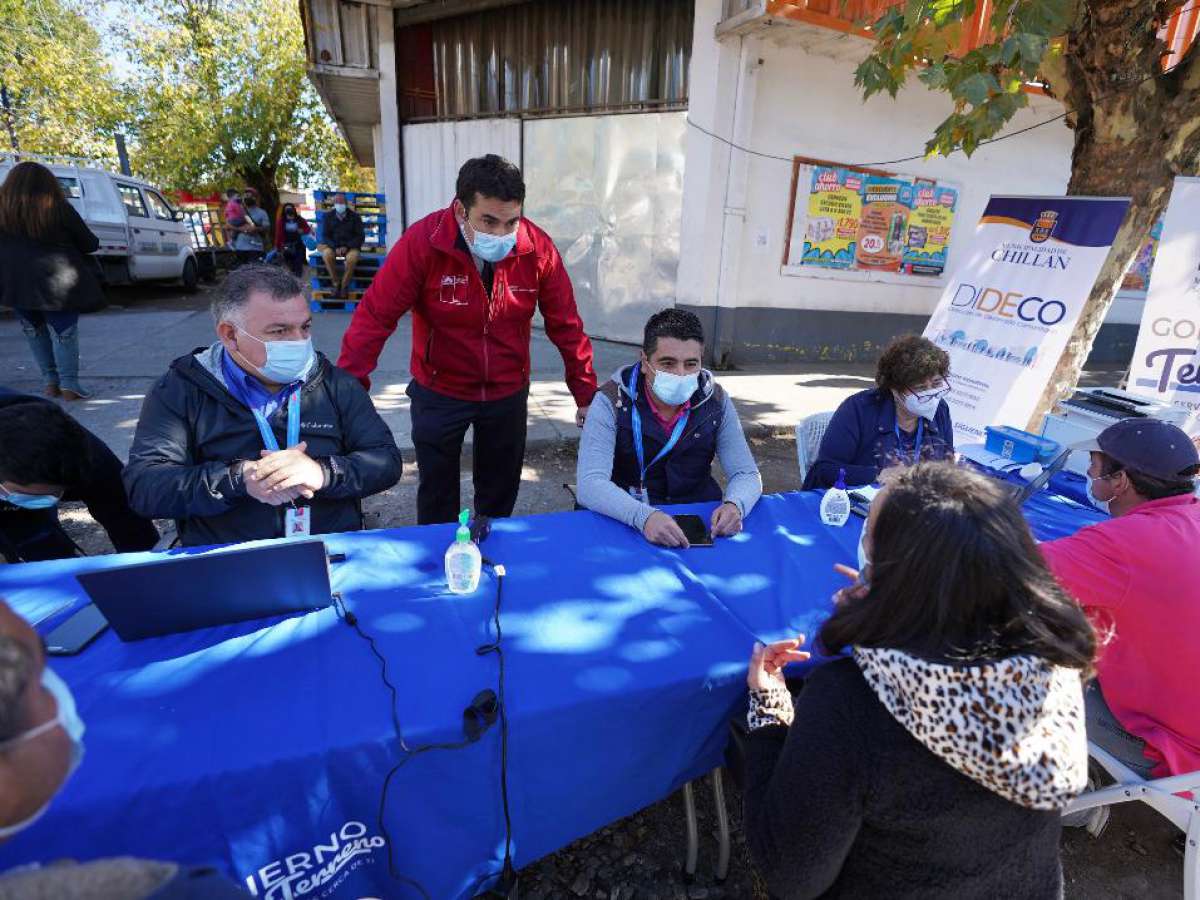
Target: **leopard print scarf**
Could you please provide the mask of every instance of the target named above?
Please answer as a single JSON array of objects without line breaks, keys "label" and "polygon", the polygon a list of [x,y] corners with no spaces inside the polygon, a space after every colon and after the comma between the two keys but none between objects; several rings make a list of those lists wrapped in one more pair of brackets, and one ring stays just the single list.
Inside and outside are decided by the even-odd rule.
[{"label": "leopard print scarf", "polygon": [[870,687],[891,715],[919,742],[953,768],[1002,797],[1029,809],[1058,810],[1085,788],[1087,774],[1087,749],[1081,677],[1078,671],[1054,665],[1034,656],[1017,656],[984,664],[954,665],[930,662],[897,650],[854,648],[853,656]]}]

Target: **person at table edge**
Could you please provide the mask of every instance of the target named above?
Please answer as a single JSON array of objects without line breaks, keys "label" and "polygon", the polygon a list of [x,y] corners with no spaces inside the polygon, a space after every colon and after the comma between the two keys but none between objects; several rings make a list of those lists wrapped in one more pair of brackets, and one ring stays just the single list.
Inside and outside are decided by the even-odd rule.
[{"label": "person at table edge", "polygon": [[151,550],[160,538],[153,523],[131,511],[121,483],[122,463],[107,445],[50,400],[16,393],[0,386],[0,555],[11,563],[70,558],[80,552],[59,522],[60,502],[83,501],[92,517],[103,527],[117,553]]},{"label": "person at table edge", "polygon": [[178,359],[146,395],[123,479],[133,510],[147,517],[175,519],[183,545],[226,543],[288,535],[343,532],[362,528],[361,499],[392,487],[401,475],[401,457],[392,434],[360,384],[312,348],[310,311],[299,280],[279,267],[253,263],[229,274],[212,306],[219,341]]},{"label": "person at table edge", "polygon": [[[597,393],[587,417],[577,457],[578,504],[640,530],[650,542],[670,547],[686,547],[689,543],[677,523],[656,505],[721,501],[710,518],[713,536],[735,535],[761,494],[762,482],[731,398],[701,364],[705,336],[698,317],[684,310],[667,309],[653,315],[646,323],[640,361],[617,371]],[[711,474],[713,458],[718,457],[729,481],[724,494]],[[642,444],[641,463],[637,447]]]},{"label": "person at table edge", "polygon": [[[0,842],[15,839],[39,820],[83,761],[85,726],[68,685],[48,666],[42,638],[0,598]],[[211,868],[181,866],[173,862],[125,857],[85,862],[57,861],[50,865],[26,864],[0,874],[0,900],[59,900],[64,897],[73,900],[149,900],[190,900],[246,897],[237,886]],[[37,835],[26,835],[31,855],[37,854]]]},{"label": "person at table edge", "polygon": [[816,461],[811,466],[804,481],[803,490],[833,487],[841,469],[845,469],[846,485],[874,484],[881,470],[896,463],[949,458],[954,455],[953,430],[949,407],[944,398],[949,392],[949,355],[926,338],[909,334],[894,339],[881,354],[876,371],[876,387],[854,394],[841,403],[830,421],[820,445]]},{"label": "person at table edge", "polygon": [[473,469],[476,512],[489,517],[511,516],[519,491],[526,441],[532,317],[540,309],[547,336],[563,357],[567,385],[578,408],[575,421],[580,427],[597,387],[591,343],[584,333],[568,273],[550,237],[522,214],[526,188],[518,167],[491,153],[464,163],[457,177],[456,196],[449,206],[412,224],[388,254],[343,337],[339,366],[359,379],[364,387],[400,317],[412,310],[413,328],[408,392],[419,478],[417,503],[419,524],[453,521],[459,512],[461,451],[467,427],[474,428]]},{"label": "person at table edge", "polygon": [[1068,536],[1039,545],[1050,570],[1095,622],[1098,631],[1111,637],[1099,652],[1096,680],[1087,687],[1086,698],[1089,737],[1143,777],[1200,771],[1200,698],[1195,663],[1200,654],[1200,500],[1192,493],[1200,465],[1200,453],[1180,427],[1161,421],[1140,418],[1122,420],[1106,428],[1095,440],[1074,446],[1091,453],[1088,481],[1089,498],[1113,517]]}]

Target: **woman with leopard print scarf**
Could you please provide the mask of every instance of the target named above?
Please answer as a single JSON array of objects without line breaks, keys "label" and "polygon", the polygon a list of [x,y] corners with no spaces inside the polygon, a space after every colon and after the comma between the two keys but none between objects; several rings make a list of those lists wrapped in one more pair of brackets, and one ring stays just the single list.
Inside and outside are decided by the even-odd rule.
[{"label": "woman with leopard print scarf", "polygon": [[1059,849],[1061,809],[1085,787],[1088,766],[1081,682],[1089,676],[1096,647],[1094,633],[1079,607],[1059,588],[1043,562],[1019,509],[1003,487],[984,476],[945,462],[892,470],[872,505],[863,546],[871,561],[858,584],[835,597],[836,609],[820,631],[818,645],[825,654],[846,654],[816,669],[794,701],[784,685],[782,666],[808,655],[798,650],[804,638],[755,648],[748,676],[751,696],[746,754],[744,826],[749,850],[773,897],[1058,898],[1063,893]]}]

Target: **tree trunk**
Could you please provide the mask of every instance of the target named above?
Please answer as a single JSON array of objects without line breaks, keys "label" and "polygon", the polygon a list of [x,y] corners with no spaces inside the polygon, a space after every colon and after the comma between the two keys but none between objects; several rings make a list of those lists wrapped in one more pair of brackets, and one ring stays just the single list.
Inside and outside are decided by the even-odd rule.
[{"label": "tree trunk", "polygon": [[1195,173],[1200,149],[1200,75],[1195,47],[1165,75],[1160,64],[1165,47],[1156,37],[1158,26],[1183,0],[1160,4],[1136,0],[1086,0],[1068,37],[1065,65],[1067,88],[1064,99],[1075,134],[1069,195],[1096,196],[1130,196],[1133,202],[1056,368],[1027,426],[1032,431],[1040,431],[1044,416],[1075,387],[1094,340],[1130,263],[1168,202],[1173,181],[1176,175]]},{"label": "tree trunk", "polygon": [[9,135],[11,147],[14,154],[20,154],[20,145],[15,126],[13,113],[8,94],[7,88],[4,84],[0,84],[0,105],[4,110],[6,126]]}]

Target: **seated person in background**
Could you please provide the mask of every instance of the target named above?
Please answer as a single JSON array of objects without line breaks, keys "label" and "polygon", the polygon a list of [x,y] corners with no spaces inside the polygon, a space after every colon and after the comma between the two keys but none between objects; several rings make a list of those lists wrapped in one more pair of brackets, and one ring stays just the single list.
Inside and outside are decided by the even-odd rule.
[{"label": "seated person in background", "polygon": [[[325,212],[320,221],[317,249],[323,260],[334,290],[335,297],[347,297],[365,237],[364,223],[356,211],[348,208],[345,195],[339,192],[333,196],[333,210]],[[336,258],[344,257],[344,272],[338,276]]]},{"label": "seated person in background", "polygon": [[773,898],[980,897],[1060,898],[1062,889],[1059,849],[1061,809],[1086,786],[1087,767],[1082,680],[1090,674],[1096,639],[1087,618],[1056,583],[1044,564],[1020,511],[1002,484],[949,463],[930,463],[888,471],[867,521],[865,581],[839,593],[834,613],[821,628],[817,645],[824,654],[851,653],[815,669],[794,701],[784,685],[782,665],[803,658],[798,639],[755,648],[749,668],[750,705],[746,743],[743,825],[748,849]]},{"label": "seated person in background", "polygon": [[[84,727],[69,687],[47,666],[41,637],[0,599],[0,843],[27,829],[42,815],[82,761]],[[0,876],[0,900],[35,900],[57,898],[76,900],[140,900],[151,897],[155,900],[245,897],[239,888],[211,869],[185,868],[174,863],[118,857],[79,864],[66,862],[42,866],[23,866]]]},{"label": "seated person in background", "polygon": [[[688,547],[687,539],[672,517],[654,506],[723,500],[711,517],[713,536],[735,535],[761,494],[761,478],[730,397],[701,366],[704,338],[701,323],[693,313],[669,308],[652,316],[646,324],[640,362],[618,370],[593,398],[580,441],[577,470],[578,504],[618,520],[642,532],[649,541],[668,547]],[[712,475],[713,458],[718,456],[728,481],[724,495]]]},{"label": "seated person in background", "polygon": [[175,519],[182,545],[225,543],[298,534],[339,532],[362,529],[361,499],[393,486],[401,475],[401,456],[391,432],[358,381],[312,350],[310,312],[298,279],[278,267],[255,263],[230,272],[212,306],[219,341],[176,360],[145,398],[123,480],[132,508],[145,516]]},{"label": "seated person in background", "polygon": [[807,473],[802,489],[829,488],[836,483],[840,469],[845,469],[847,485],[874,484],[883,469],[893,464],[953,457],[953,431],[949,407],[944,398],[948,393],[949,355],[926,338],[914,335],[895,338],[881,354],[876,370],[876,387],[850,396],[837,408],[822,439],[816,460]]},{"label": "seated person in background", "polygon": [[91,516],[104,528],[118,553],[152,549],[160,537],[153,523],[135,514],[129,507],[121,482],[122,463],[102,441],[85,429],[53,402],[0,389],[0,554],[10,563],[69,558],[81,552],[60,526],[58,508],[60,501],[79,501],[85,503]]},{"label": "seated person in background", "polygon": [[284,203],[276,222],[274,244],[275,249],[280,252],[289,271],[298,277],[302,275],[307,255],[307,249],[303,239],[312,232],[308,223],[292,203]]},{"label": "seated person in background", "polygon": [[1200,770],[1200,688],[1195,660],[1200,659],[1200,502],[1193,493],[1200,455],[1181,429],[1168,423],[1146,419],[1125,419],[1105,429],[1094,443],[1076,448],[1091,450],[1088,493],[1113,518],[1039,546],[1052,572],[1088,613],[1101,635],[1111,635],[1097,662],[1098,676],[1086,691],[1088,737],[1142,776]]}]

